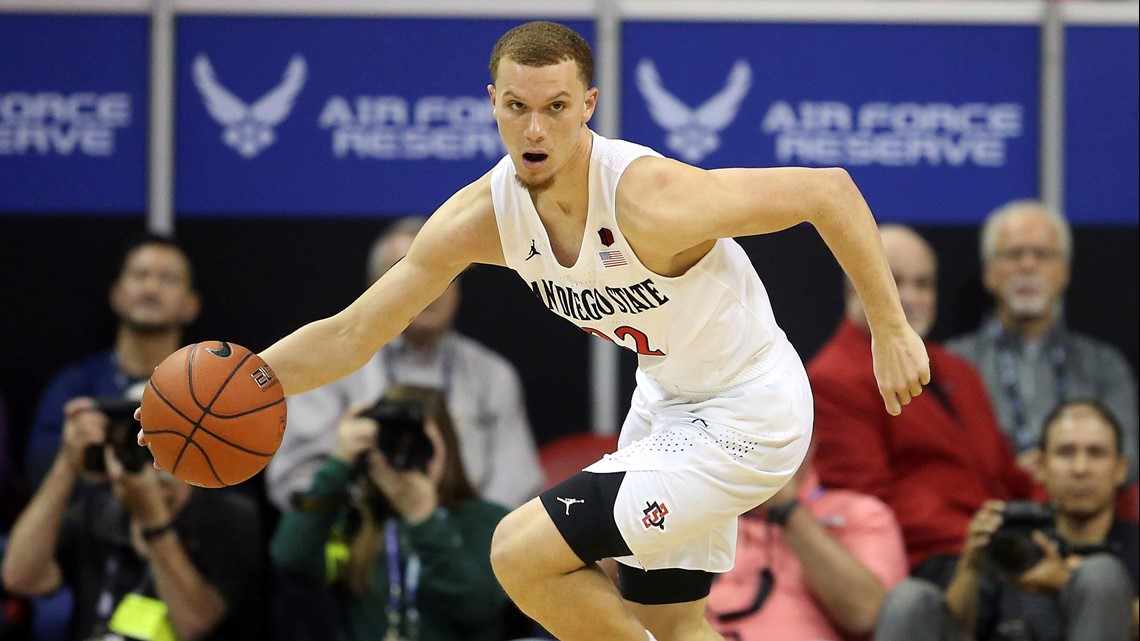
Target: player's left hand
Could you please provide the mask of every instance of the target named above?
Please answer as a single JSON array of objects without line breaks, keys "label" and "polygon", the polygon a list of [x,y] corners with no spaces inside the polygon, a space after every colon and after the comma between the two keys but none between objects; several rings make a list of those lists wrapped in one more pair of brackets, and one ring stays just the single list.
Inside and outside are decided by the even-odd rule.
[{"label": "player's left hand", "polygon": [[930,373],[929,360],[923,340],[908,324],[897,328],[883,331],[872,331],[872,345],[873,367],[879,390],[888,413],[893,416],[900,415],[903,405],[909,404],[912,398],[921,394],[924,385],[930,382]]}]

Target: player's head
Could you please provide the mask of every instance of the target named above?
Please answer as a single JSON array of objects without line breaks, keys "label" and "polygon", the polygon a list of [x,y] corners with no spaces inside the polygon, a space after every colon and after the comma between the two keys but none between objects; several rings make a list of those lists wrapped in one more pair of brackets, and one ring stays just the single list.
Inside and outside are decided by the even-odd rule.
[{"label": "player's head", "polygon": [[588,43],[578,34],[564,25],[550,22],[530,22],[514,28],[503,35],[493,48],[489,67],[492,83],[487,88],[502,139],[516,166],[519,182],[534,193],[550,188],[558,172],[584,143],[583,133],[596,105],[597,89],[593,87],[594,60]]},{"label": "player's head", "polygon": [[1038,201],[1020,200],[1007,203],[990,214],[984,224],[980,235],[980,249],[985,287],[995,299],[999,314],[1017,322],[1030,322],[1035,320],[1053,318],[1059,307],[1061,297],[1069,282],[1072,247],[1070,226],[1061,215]]},{"label": "player's head", "polygon": [[110,305],[123,326],[137,332],[150,333],[166,332],[180,329],[195,319],[201,306],[193,284],[193,270],[190,259],[182,247],[172,239],[155,235],[146,235],[130,242],[124,251],[119,273],[110,290]]},{"label": "player's head", "polygon": [[[407,253],[415,237],[428,219],[421,216],[411,216],[394,221],[374,242],[369,253],[367,272],[367,284],[370,285],[383,275]],[[452,328],[459,304],[460,298],[458,279],[456,280],[434,301],[414,319],[403,334],[415,344],[428,344]]]},{"label": "player's head", "polygon": [[1038,479],[1045,487],[1051,500],[1061,513],[1077,518],[1090,518],[1114,510],[1116,490],[1127,476],[1128,461],[1121,449],[1122,431],[1119,423],[1109,410],[1097,401],[1084,399],[1065,402],[1056,407],[1045,420],[1040,438],[1041,462],[1038,472]]},{"label": "player's head", "polygon": [[[887,260],[894,276],[900,299],[907,320],[916,333],[924,338],[934,326],[937,308],[937,259],[931,247],[920,235],[908,227],[900,225],[882,225],[880,232]],[[845,283],[845,296],[846,314],[854,323],[866,329],[868,324],[861,300],[849,279]]]}]

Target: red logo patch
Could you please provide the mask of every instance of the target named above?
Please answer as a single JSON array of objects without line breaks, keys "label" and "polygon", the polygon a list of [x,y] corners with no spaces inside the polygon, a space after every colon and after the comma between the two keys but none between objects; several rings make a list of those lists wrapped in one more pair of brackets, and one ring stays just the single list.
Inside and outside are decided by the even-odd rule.
[{"label": "red logo patch", "polygon": [[669,511],[665,503],[652,502],[647,502],[647,506],[643,511],[644,516],[641,520],[642,525],[646,529],[653,527],[657,527],[663,531],[665,530],[665,518]]},{"label": "red logo patch", "polygon": [[600,239],[604,246],[609,247],[614,243],[614,239],[612,231],[607,228],[602,227],[598,231]]}]

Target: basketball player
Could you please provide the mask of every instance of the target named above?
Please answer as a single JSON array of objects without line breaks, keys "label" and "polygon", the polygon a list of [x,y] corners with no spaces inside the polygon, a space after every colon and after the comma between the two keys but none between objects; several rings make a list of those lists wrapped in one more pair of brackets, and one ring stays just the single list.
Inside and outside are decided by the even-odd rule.
[{"label": "basketball player", "polygon": [[[871,212],[857,188],[843,170],[793,168],[704,170],[662,157],[648,148],[596,135],[587,126],[597,103],[591,50],[579,35],[562,25],[535,21],[508,31],[491,51],[489,97],[508,155],[484,176],[457,192],[435,212],[400,262],[344,311],[299,329],[261,353],[291,395],[322,386],[359,368],[473,263],[504,265],[518,272],[545,306],[591,333],[639,353],[638,384],[617,451],[508,515],[496,529],[491,558],[498,579],[519,607],[562,641],[620,641],[720,639],[702,617],[713,574],[732,567],[736,516],[767,500],[794,474],[809,445],[813,401],[801,361],[774,319],[766,292],[745,252],[730,238],[778,231],[806,221],[815,226],[855,285],[866,306],[873,338],[874,366],[887,410],[896,415],[930,378],[923,342],[907,325]],[[621,593],[595,564],[608,556],[619,560]]]}]

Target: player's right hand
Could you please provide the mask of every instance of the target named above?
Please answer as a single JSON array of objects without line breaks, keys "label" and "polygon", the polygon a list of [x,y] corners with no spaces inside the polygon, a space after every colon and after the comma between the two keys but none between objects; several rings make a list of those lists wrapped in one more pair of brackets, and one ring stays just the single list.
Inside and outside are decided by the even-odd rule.
[{"label": "player's right hand", "polygon": [[[137,435],[137,442],[139,446],[150,448],[144,432],[141,427]],[[135,420],[141,423],[141,407],[136,409],[133,416]],[[153,453],[152,451],[153,469],[160,470],[162,469],[157,460],[153,457]]]}]

